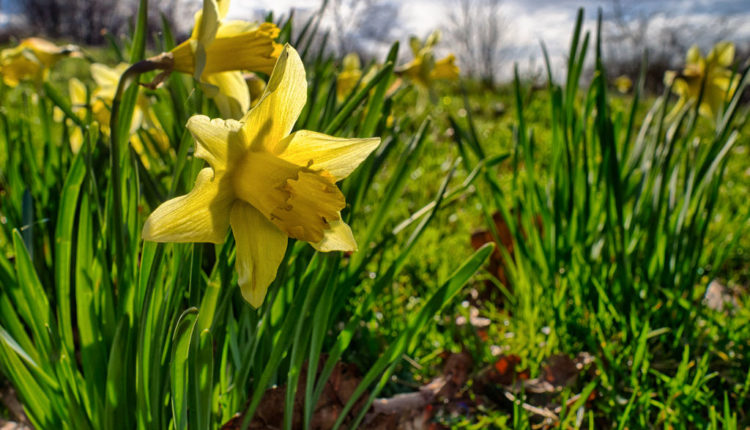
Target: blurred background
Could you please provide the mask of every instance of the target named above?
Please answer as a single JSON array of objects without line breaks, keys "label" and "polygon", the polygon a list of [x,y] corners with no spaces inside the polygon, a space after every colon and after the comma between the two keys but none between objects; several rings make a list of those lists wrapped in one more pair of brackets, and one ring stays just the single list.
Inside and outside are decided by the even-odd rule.
[{"label": "blurred background", "polygon": [[[750,54],[750,25],[750,2],[743,0],[632,0],[417,0],[406,2],[391,0],[279,0],[271,2],[259,0],[234,0],[231,5],[229,19],[264,20],[270,12],[277,18],[294,14],[298,25],[304,25],[308,16],[324,9],[321,37],[327,32],[333,43],[326,44],[337,56],[355,52],[366,62],[373,58],[381,58],[395,39],[405,43],[411,35],[423,38],[435,30],[441,30],[442,38],[438,51],[456,53],[463,76],[478,79],[488,86],[509,81],[515,63],[524,77],[542,80],[543,61],[540,43],[544,43],[555,66],[565,64],[564,53],[569,42],[570,27],[578,7],[586,8],[585,30],[593,30],[598,10],[606,23],[603,36],[606,65],[612,76],[637,76],[644,50],[649,54],[648,90],[659,91],[664,71],[677,68],[691,45],[698,44],[704,52],[721,39],[735,41],[739,63]],[[124,34],[132,27],[137,0],[0,0],[0,44],[35,34],[87,45],[105,44],[104,31]],[[193,15],[201,6],[201,0],[164,0],[151,3],[185,38],[193,25]],[[154,13],[150,16],[154,32],[160,28],[159,14]],[[408,50],[402,50],[402,56],[408,56]]]}]

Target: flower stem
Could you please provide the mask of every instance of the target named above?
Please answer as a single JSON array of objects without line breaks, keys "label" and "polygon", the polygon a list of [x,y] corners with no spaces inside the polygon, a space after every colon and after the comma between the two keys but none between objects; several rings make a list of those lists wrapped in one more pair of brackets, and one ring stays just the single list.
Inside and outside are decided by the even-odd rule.
[{"label": "flower stem", "polygon": [[[121,177],[121,153],[126,149],[123,144],[123,135],[129,132],[134,106],[131,102],[121,118],[121,108],[123,96],[132,83],[137,80],[141,74],[152,71],[164,69],[167,62],[160,60],[162,56],[140,61],[130,66],[121,76],[112,103],[110,121],[110,161],[113,204],[113,212],[112,216],[115,251],[115,260],[117,267],[116,283],[120,286],[123,279],[126,256],[124,250],[125,227],[123,221]],[[128,124],[123,127],[120,120]]]}]

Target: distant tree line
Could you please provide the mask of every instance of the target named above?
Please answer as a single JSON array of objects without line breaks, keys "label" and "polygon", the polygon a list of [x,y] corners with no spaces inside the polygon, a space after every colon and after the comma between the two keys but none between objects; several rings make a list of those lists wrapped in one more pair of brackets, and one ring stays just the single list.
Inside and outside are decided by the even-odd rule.
[{"label": "distant tree line", "polygon": [[644,52],[647,58],[645,79],[646,91],[659,92],[664,88],[663,77],[666,70],[678,70],[684,65],[686,52],[694,44],[699,43],[703,48],[701,53],[705,56],[712,45],[722,40],[737,41],[735,60],[740,61],[747,59],[750,52],[750,40],[736,40],[736,29],[744,24],[730,15],[718,15],[700,22],[692,22],[686,26],[686,17],[670,16],[662,12],[647,11],[639,8],[637,3],[628,1],[612,0],[610,7],[604,15],[603,42],[605,63],[610,77],[627,76],[635,83],[641,71]]},{"label": "distant tree line", "polygon": [[[684,62],[685,53],[692,44],[699,40],[705,48],[722,39],[732,40],[743,23],[730,15],[721,16],[685,25],[685,18],[668,17],[665,13],[651,11],[638,2],[612,0],[605,12],[603,32],[604,58],[610,77],[628,76],[635,82],[638,77],[644,52],[648,52],[646,75],[647,90],[654,92],[662,89],[664,71],[678,69]],[[511,21],[504,17],[502,0],[452,0],[447,5],[446,21],[434,23],[436,27],[442,27],[444,37],[437,49],[456,53],[462,75],[475,79],[491,88],[502,73],[513,66],[502,54],[507,45],[512,45]],[[134,23],[139,0],[15,0],[26,19],[26,28],[20,31],[14,29],[9,31],[14,37],[35,34],[87,44],[98,44],[105,41],[104,33],[125,34]],[[322,43],[328,39],[327,48],[343,55],[356,51],[364,60],[375,55],[373,47],[392,43],[396,35],[402,4],[399,0],[322,0],[320,10],[325,18],[316,39]],[[149,25],[151,34],[161,31],[163,17],[172,24],[173,32],[188,31],[192,26],[192,12],[200,8],[200,0],[162,0],[150,2]],[[737,42],[737,60],[747,59],[750,54],[750,40]],[[295,15],[295,30],[303,20],[303,16],[313,11]]]},{"label": "distant tree line", "polygon": [[[104,42],[104,36],[105,32],[120,34],[135,24],[136,13],[138,9],[139,0],[18,0],[19,7],[26,19],[26,31],[35,34],[42,35],[52,38],[62,38],[85,44],[98,44]],[[161,30],[161,15],[173,24],[186,17],[183,12],[187,9],[183,7],[192,0],[161,0],[153,3],[153,11],[158,13],[149,13],[149,27],[155,32]]]},{"label": "distant tree line", "polygon": [[501,12],[501,0],[454,0],[448,15],[448,21],[445,28],[446,36],[446,45],[456,53],[463,74],[479,80],[487,87],[493,87],[497,78],[499,71],[503,67],[501,53],[506,35],[507,23]]}]

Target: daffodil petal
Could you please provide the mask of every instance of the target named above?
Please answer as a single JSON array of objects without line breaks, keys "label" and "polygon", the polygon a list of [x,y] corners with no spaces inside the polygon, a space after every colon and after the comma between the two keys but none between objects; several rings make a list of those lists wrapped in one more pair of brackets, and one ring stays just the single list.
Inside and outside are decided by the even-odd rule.
[{"label": "daffodil petal", "polygon": [[103,64],[95,63],[90,66],[91,75],[98,87],[107,87],[111,86],[116,87],[118,81],[121,75],[128,66],[126,64],[122,63],[115,67],[111,68]]},{"label": "daffodil petal", "polygon": [[287,236],[266,219],[257,209],[242,201],[236,201],[231,209],[230,222],[236,244],[236,267],[238,274],[238,282],[243,296],[253,307],[257,308],[261,306],[265,297],[268,287],[275,278],[279,266],[284,256],[287,245]]},{"label": "daffodil petal", "polygon": [[143,240],[159,242],[202,242],[223,243],[229,226],[230,211],[234,197],[231,192],[231,185],[224,182],[230,179],[214,173],[213,169],[205,168],[199,172],[194,188],[186,195],[171,199],[156,208],[145,222],[142,233]]},{"label": "daffodil petal", "polygon": [[12,88],[17,85],[23,80],[41,80],[44,78],[46,69],[37,57],[33,53],[32,51],[22,46],[3,50],[0,56],[0,69],[2,69],[2,78],[4,83]]},{"label": "daffodil petal", "polygon": [[411,36],[409,40],[409,45],[412,52],[412,55],[416,58],[419,54],[419,53],[422,48],[422,42],[415,36]]},{"label": "daffodil petal", "polygon": [[239,122],[234,120],[210,119],[204,115],[195,115],[189,119],[186,126],[194,138],[196,142],[195,156],[208,162],[215,171],[223,171],[227,169],[229,161],[236,159],[243,150],[243,145],[240,140],[238,132],[243,125]]},{"label": "daffodil petal", "polygon": [[675,80],[677,76],[677,72],[669,70],[671,71],[666,71],[663,78],[663,83],[667,86],[672,85],[672,84]]},{"label": "daffodil petal", "polygon": [[441,32],[438,30],[434,30],[428,37],[423,46],[423,49],[430,49],[432,48],[440,41],[441,37]]},{"label": "daffodil petal", "polygon": [[255,29],[236,34],[217,36],[210,46],[206,46],[206,65],[203,71],[206,74],[235,70],[247,70],[271,73],[280,53],[280,45],[274,41],[280,30],[273,23],[263,23]]},{"label": "daffodil petal", "polygon": [[218,7],[219,18],[224,19],[227,15],[230,4],[230,0],[216,0]]},{"label": "daffodil petal", "polygon": [[70,148],[73,154],[77,154],[80,150],[83,143],[83,136],[81,130],[78,126],[73,125],[69,127],[70,132],[69,139]]},{"label": "daffodil petal", "polygon": [[231,37],[235,36],[258,29],[260,27],[257,23],[239,20],[223,21],[218,29],[216,37],[218,38]]},{"label": "daffodil petal", "polygon": [[342,62],[344,70],[359,70],[361,67],[359,56],[357,53],[348,53],[344,58]]},{"label": "daffodil petal", "polygon": [[208,61],[207,56],[205,44],[199,43],[195,43],[194,50],[193,48],[194,53],[193,58],[194,62],[193,66],[194,68],[193,73],[193,78],[199,82]]},{"label": "daffodil petal", "polygon": [[221,17],[220,16],[220,8],[216,0],[204,0],[199,22],[196,22],[195,37],[199,44],[206,46],[213,42],[219,27]]},{"label": "daffodil petal", "polygon": [[280,141],[290,133],[306,102],[307,96],[307,84],[304,66],[296,50],[287,44],[280,55],[261,99],[243,118],[244,125],[245,142],[251,142],[252,150],[263,150],[277,154],[281,151],[277,149]]},{"label": "daffodil petal", "polygon": [[72,108],[78,115],[85,114],[85,107],[87,94],[87,90],[85,85],[79,80],[75,78],[71,78],[69,81],[69,90]]},{"label": "daffodil petal", "polygon": [[53,109],[53,121],[58,123],[64,121],[62,120],[66,118],[64,113],[59,107],[55,106]]},{"label": "daffodil petal", "polygon": [[239,119],[250,109],[250,93],[245,79],[240,71],[231,71],[208,75],[204,77],[205,81],[210,84],[215,85],[218,89],[218,94],[212,97],[219,110],[222,118],[228,118]]},{"label": "daffodil petal", "polygon": [[357,245],[350,227],[342,220],[338,219],[329,223],[329,228],[325,230],[323,239],[316,243],[310,243],[317,251],[325,252],[338,251],[353,252],[357,250]]},{"label": "daffodil petal", "polygon": [[686,55],[686,64],[697,64],[700,62],[701,58],[700,48],[696,45],[692,45],[689,49]]},{"label": "daffodil petal", "polygon": [[[191,34],[190,38],[187,40],[197,40],[198,36],[201,31],[201,22],[203,14],[203,10],[202,9],[195,12],[194,17],[194,25]],[[182,43],[186,43],[188,41],[186,41]]]},{"label": "daffodil petal", "polygon": [[699,111],[705,116],[709,118],[715,118],[724,103],[725,95],[725,90],[712,86],[707,86],[707,87],[703,95],[703,99]]},{"label": "daffodil petal", "polygon": [[735,45],[732,43],[727,41],[723,41],[716,44],[712,50],[708,57],[716,62],[719,66],[724,67],[730,67],[734,61],[735,49]]},{"label": "daffodil petal", "polygon": [[278,146],[283,151],[279,156],[288,161],[298,165],[306,166],[313,170],[324,170],[333,175],[337,181],[346,177],[361,164],[380,143],[380,138],[340,138],[306,130],[302,130],[294,133],[282,140]]},{"label": "daffodil petal", "polygon": [[61,50],[58,46],[51,42],[40,38],[33,37],[22,40],[19,45],[32,51],[36,58],[46,67],[51,67],[57,60],[60,56]]},{"label": "daffodil petal", "polygon": [[114,98],[119,80],[121,76],[129,66],[128,64],[122,63],[113,68],[97,63],[95,63],[90,66],[90,70],[92,77],[97,85],[96,91],[92,94],[92,98],[97,98],[109,101],[110,102]]},{"label": "daffodil petal", "polygon": [[430,75],[430,79],[439,79],[454,80],[458,78],[460,72],[458,67],[455,63],[455,56],[451,54],[435,63],[435,66]]}]

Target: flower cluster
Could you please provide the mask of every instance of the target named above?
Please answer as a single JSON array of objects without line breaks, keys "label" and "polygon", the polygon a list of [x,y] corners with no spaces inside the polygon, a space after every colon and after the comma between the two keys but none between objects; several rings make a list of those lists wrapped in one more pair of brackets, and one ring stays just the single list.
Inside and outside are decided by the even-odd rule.
[{"label": "flower cluster", "polygon": [[440,33],[436,31],[431,34],[424,43],[414,36],[410,40],[410,46],[413,56],[413,60],[397,69],[397,73],[401,74],[414,82],[424,88],[428,88],[432,87],[434,81],[441,80],[456,80],[459,76],[459,69],[455,62],[455,56],[451,54],[437,61],[434,55],[434,46],[440,41]]},{"label": "flower cluster", "polygon": [[672,71],[666,73],[664,79],[666,85],[671,85],[674,93],[678,95],[679,99],[673,111],[675,113],[682,109],[686,103],[697,100],[702,95],[699,111],[701,115],[712,119],[717,116],[722,105],[731,97],[737,86],[737,82],[732,82],[732,72],[730,68],[734,60],[735,47],[733,43],[724,41],[716,44],[711,50],[706,57],[702,56],[699,47],[695,45],[690,48],[686,56],[686,63],[684,69],[679,73]]}]

